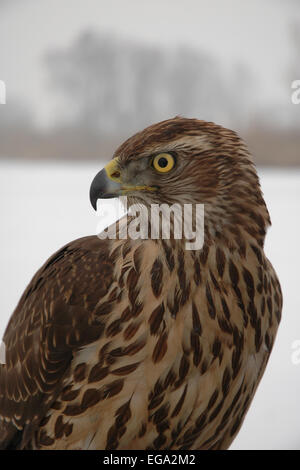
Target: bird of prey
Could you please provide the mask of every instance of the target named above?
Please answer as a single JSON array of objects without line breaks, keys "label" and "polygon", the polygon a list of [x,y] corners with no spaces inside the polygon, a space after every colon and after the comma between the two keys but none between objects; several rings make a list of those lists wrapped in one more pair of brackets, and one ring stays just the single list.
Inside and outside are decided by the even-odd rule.
[{"label": "bird of prey", "polygon": [[282,299],[280,285],[275,272],[264,252],[264,239],[270,220],[254,165],[246,146],[236,133],[210,122],[177,117],[150,126],[127,140],[120,146],[107,166],[96,175],[90,190],[91,203],[95,208],[97,199],[126,195],[130,204],[205,204],[204,243],[200,250],[185,250],[184,238],[102,239],[96,236],[88,236],[69,243],[53,255],[35,275],[22,296],[8,324],[3,338],[6,348],[6,363],[0,366],[0,448],[8,449],[227,449],[239,431],[267,364],[281,317]]}]

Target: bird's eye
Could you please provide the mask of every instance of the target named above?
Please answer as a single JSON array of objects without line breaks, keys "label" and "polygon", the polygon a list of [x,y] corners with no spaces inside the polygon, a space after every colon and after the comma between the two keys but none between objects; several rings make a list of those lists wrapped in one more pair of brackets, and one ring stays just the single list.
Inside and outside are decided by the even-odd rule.
[{"label": "bird's eye", "polygon": [[169,172],[174,166],[175,164],[175,160],[174,158],[171,154],[167,153],[160,153],[154,157],[152,164],[156,171],[163,173]]}]

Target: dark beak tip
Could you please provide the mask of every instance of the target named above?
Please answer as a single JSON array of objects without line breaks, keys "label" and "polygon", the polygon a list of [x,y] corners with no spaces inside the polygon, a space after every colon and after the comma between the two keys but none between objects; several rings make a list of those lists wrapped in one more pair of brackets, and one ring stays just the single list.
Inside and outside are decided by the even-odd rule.
[{"label": "dark beak tip", "polygon": [[106,170],[102,169],[94,178],[91,185],[90,190],[90,200],[91,204],[95,211],[97,211],[97,203],[98,199],[105,199],[114,198],[118,197],[119,193],[120,187],[119,183],[111,182],[107,177]]},{"label": "dark beak tip", "polygon": [[97,206],[98,196],[96,195],[94,189],[93,191],[93,187],[91,187],[90,192],[90,202],[94,210],[97,211]]},{"label": "dark beak tip", "polygon": [[92,182],[90,187],[90,191],[89,195],[91,204],[94,210],[97,211],[97,202],[100,197],[100,193],[102,192],[103,180],[103,170],[102,170],[95,176]]},{"label": "dark beak tip", "polygon": [[97,199],[93,200],[91,200],[91,204],[94,210],[97,211]]}]

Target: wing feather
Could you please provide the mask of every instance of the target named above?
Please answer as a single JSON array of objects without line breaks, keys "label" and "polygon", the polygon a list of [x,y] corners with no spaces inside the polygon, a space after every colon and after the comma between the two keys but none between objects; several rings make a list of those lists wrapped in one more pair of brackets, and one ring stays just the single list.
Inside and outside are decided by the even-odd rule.
[{"label": "wing feather", "polygon": [[108,241],[93,236],[83,238],[68,244],[53,255],[35,275],[22,296],[8,324],[3,338],[6,348],[6,364],[0,364],[0,449],[22,447],[29,441],[35,429],[62,389],[63,380],[67,376],[73,355],[78,348],[93,342],[101,336],[104,328],[103,314],[100,318],[96,308],[112,283],[113,271],[113,260],[109,258]]}]

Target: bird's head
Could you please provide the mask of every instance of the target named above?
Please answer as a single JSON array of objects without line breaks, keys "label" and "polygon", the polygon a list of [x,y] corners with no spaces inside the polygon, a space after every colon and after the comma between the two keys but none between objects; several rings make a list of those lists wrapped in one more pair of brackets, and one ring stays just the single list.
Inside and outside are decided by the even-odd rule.
[{"label": "bird's head", "polygon": [[250,224],[254,223],[263,231],[269,222],[269,216],[260,189],[258,177],[250,155],[245,145],[236,133],[213,123],[194,119],[176,117],[150,126],[126,140],[116,151],[112,160],[97,174],[92,183],[90,191],[90,198],[92,205],[96,210],[98,199],[127,196],[128,205],[142,203],[147,206],[154,204],[192,204],[199,203],[204,204],[206,220],[211,222],[219,231],[223,224],[237,224],[247,215],[253,220]]}]

